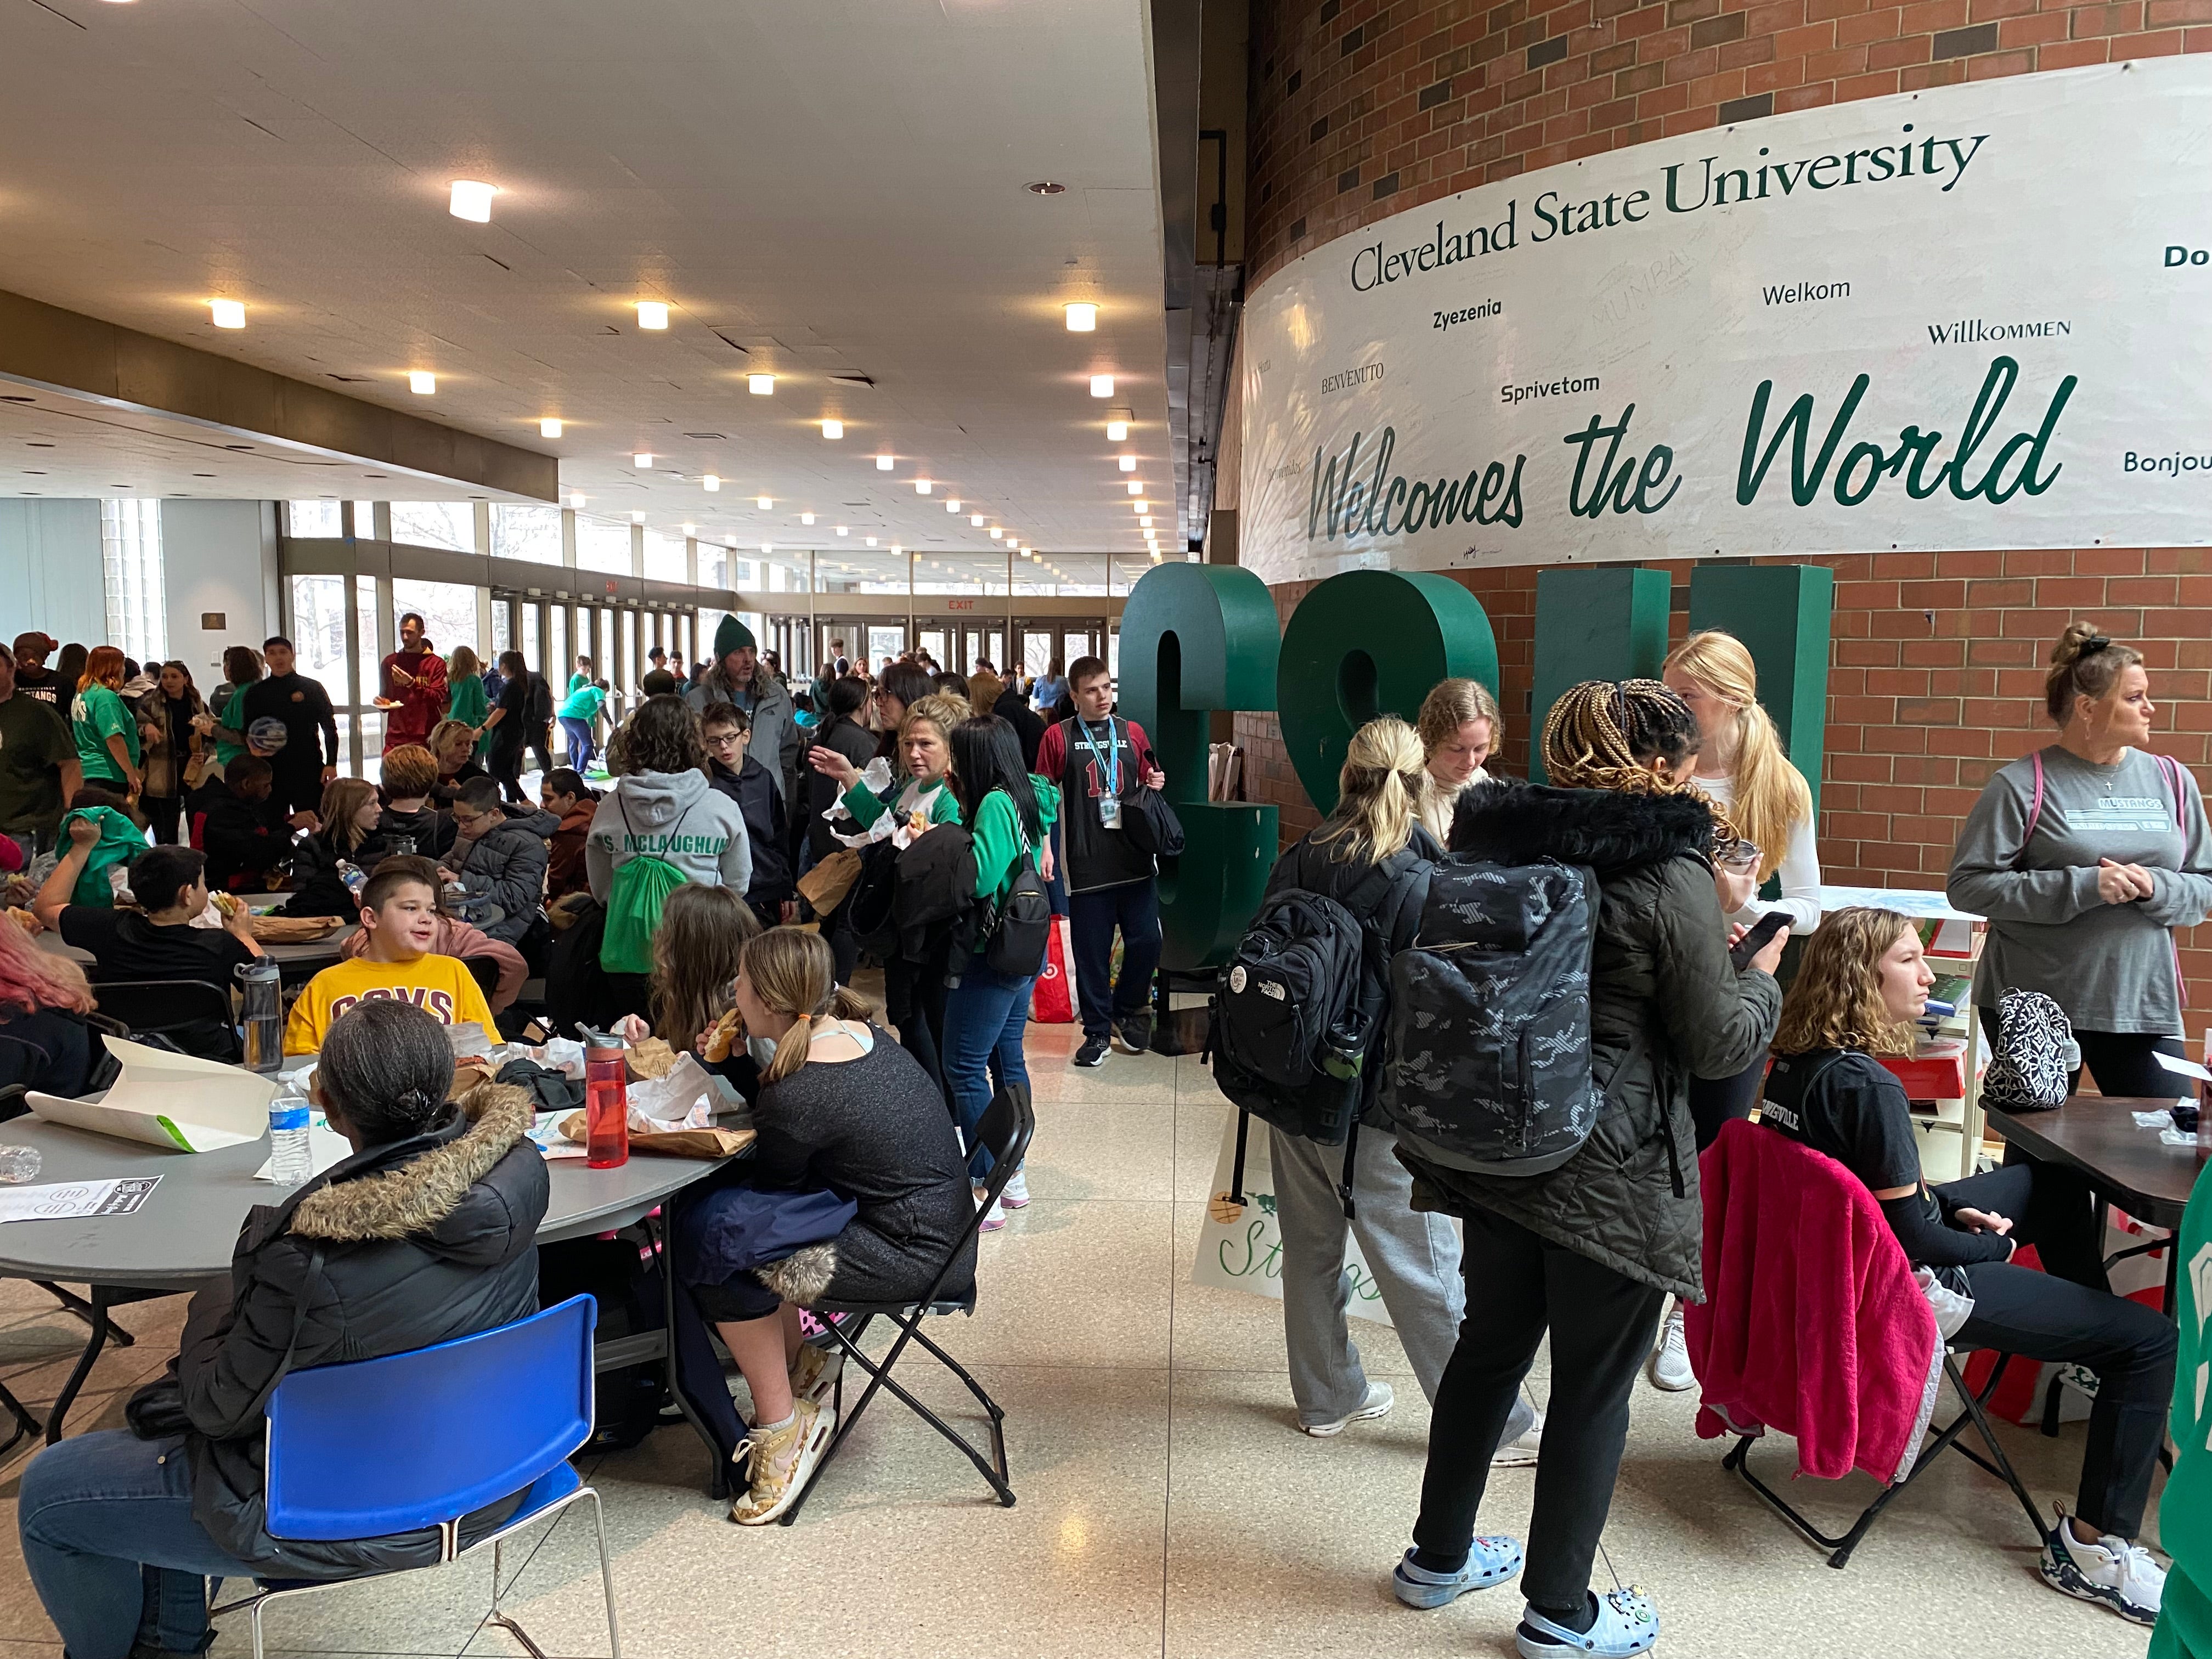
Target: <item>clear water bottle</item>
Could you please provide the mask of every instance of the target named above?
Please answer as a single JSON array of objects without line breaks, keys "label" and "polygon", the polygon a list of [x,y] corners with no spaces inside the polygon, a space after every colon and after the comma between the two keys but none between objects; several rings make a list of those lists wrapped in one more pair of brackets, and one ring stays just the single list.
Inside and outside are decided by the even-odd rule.
[{"label": "clear water bottle", "polygon": [[350,896],[357,903],[368,878],[366,872],[349,860],[340,860],[337,866],[340,876]]},{"label": "clear water bottle", "polygon": [[270,1176],[276,1187],[288,1190],[304,1184],[313,1175],[309,1127],[310,1112],[308,1102],[295,1095],[281,1094],[271,1101],[270,1109]]},{"label": "clear water bottle", "polygon": [[241,988],[245,1067],[251,1072],[272,1075],[281,1069],[283,1059],[283,1016],[278,967],[264,957],[238,965],[233,971]]},{"label": "clear water bottle", "polygon": [[42,1155],[39,1148],[14,1145],[0,1145],[0,1184],[22,1184],[33,1181],[40,1172],[42,1164]]}]

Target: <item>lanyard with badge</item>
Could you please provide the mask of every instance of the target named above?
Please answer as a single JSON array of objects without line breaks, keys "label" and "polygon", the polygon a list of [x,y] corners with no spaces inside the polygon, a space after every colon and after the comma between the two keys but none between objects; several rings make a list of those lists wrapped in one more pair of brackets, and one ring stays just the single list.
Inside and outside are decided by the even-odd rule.
[{"label": "lanyard with badge", "polygon": [[1078,720],[1079,728],[1104,782],[1098,806],[1101,827],[1109,830],[1121,828],[1121,803],[1119,799],[1119,763],[1120,746],[1115,738],[1112,715],[1108,715],[1107,751],[1103,756],[1086,721]]}]

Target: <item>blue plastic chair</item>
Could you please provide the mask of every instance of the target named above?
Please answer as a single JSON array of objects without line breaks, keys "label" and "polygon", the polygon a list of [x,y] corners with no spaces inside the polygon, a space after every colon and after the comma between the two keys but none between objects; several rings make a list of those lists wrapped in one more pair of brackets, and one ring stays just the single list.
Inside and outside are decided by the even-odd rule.
[{"label": "blue plastic chair", "polygon": [[[612,1656],[621,1654],[601,1501],[566,1461],[591,1438],[593,1425],[595,1301],[581,1295],[523,1321],[419,1350],[289,1374],[266,1407],[266,1528],[273,1538],[306,1541],[359,1540],[435,1527],[442,1565],[489,1543],[494,1550],[491,1622],[510,1632],[533,1655],[541,1650],[500,1607],[500,1547],[505,1537],[586,1497],[592,1505]],[[272,1601],[360,1582],[360,1578],[274,1583],[216,1613],[251,1607],[254,1659],[263,1659],[262,1611]],[[463,1547],[459,1523],[467,1514],[519,1491],[525,1494],[514,1514],[494,1533]]]}]

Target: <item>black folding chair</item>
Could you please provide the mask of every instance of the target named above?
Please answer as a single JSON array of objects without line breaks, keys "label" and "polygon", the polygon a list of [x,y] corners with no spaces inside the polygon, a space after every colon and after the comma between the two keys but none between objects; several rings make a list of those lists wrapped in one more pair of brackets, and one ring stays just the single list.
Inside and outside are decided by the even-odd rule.
[{"label": "black folding chair", "polygon": [[[842,1355],[867,1373],[871,1380],[849,1413],[843,1410],[843,1378],[841,1371],[833,1399],[839,1414],[836,1435],[815,1468],[805,1488],[781,1517],[780,1524],[790,1526],[879,1389],[886,1389],[969,1457],[1006,1508],[1014,1505],[1003,1429],[1005,1413],[969,1371],[920,1328],[929,1314],[974,1313],[975,1296],[945,1300],[942,1294],[946,1280],[1025,1155],[1036,1124],[1027,1086],[1011,1085],[996,1094],[978,1126],[977,1139],[993,1158],[986,1189],[974,1218],[942,1263],[926,1297],[910,1303],[817,1302],[810,1310],[832,1336]],[[959,1380],[988,1414],[991,1445],[988,1455],[930,1409],[890,1374],[910,1341],[926,1349]],[[880,1317],[895,1322],[901,1333],[879,1361],[871,1360],[858,1346],[871,1322]]]},{"label": "black folding chair", "polygon": [[[1884,1487],[1844,1534],[1834,1537],[1820,1532],[1809,1520],[1749,1470],[1747,1455],[1757,1436],[1742,1436],[1723,1460],[1723,1467],[1739,1474],[1753,1490],[1816,1547],[1831,1552],[1828,1565],[1840,1571],[1886,1507],[1949,1449],[2006,1483],[2019,1501],[2039,1541],[2048,1535],[2039,1512],[1996,1437],[1984,1408],[2002,1379],[2011,1356],[2001,1352],[1978,1395],[1969,1389],[1951,1352],[1945,1352],[1943,1371],[1963,1404],[1963,1410],[1926,1445],[1904,1478]],[[1961,1443],[1960,1437],[1970,1426],[1976,1431],[1989,1455]]]},{"label": "black folding chair", "polygon": [[[154,1035],[175,1040],[179,1034],[203,1034],[210,1025],[230,1030],[236,1024],[229,990],[207,981],[96,981],[91,986],[100,1013],[128,1028],[123,1034],[135,1040]],[[235,1060],[237,1054],[234,1039],[229,1054],[204,1056]],[[185,1043],[176,1043],[186,1052],[195,1052]]]}]

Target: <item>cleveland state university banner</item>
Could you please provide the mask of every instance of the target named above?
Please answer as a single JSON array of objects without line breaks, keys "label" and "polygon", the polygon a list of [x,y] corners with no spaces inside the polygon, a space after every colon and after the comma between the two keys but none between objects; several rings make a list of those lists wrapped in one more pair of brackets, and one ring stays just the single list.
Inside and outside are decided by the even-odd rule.
[{"label": "cleveland state university banner", "polygon": [[2212,533],[2212,58],[2198,55],[2015,77],[1790,114],[1642,145],[1442,198],[1327,244],[1271,276],[1249,304],[1243,348],[1243,562],[1271,584],[1370,565],[1430,571],[1495,563],[1942,549],[2206,544]]}]

